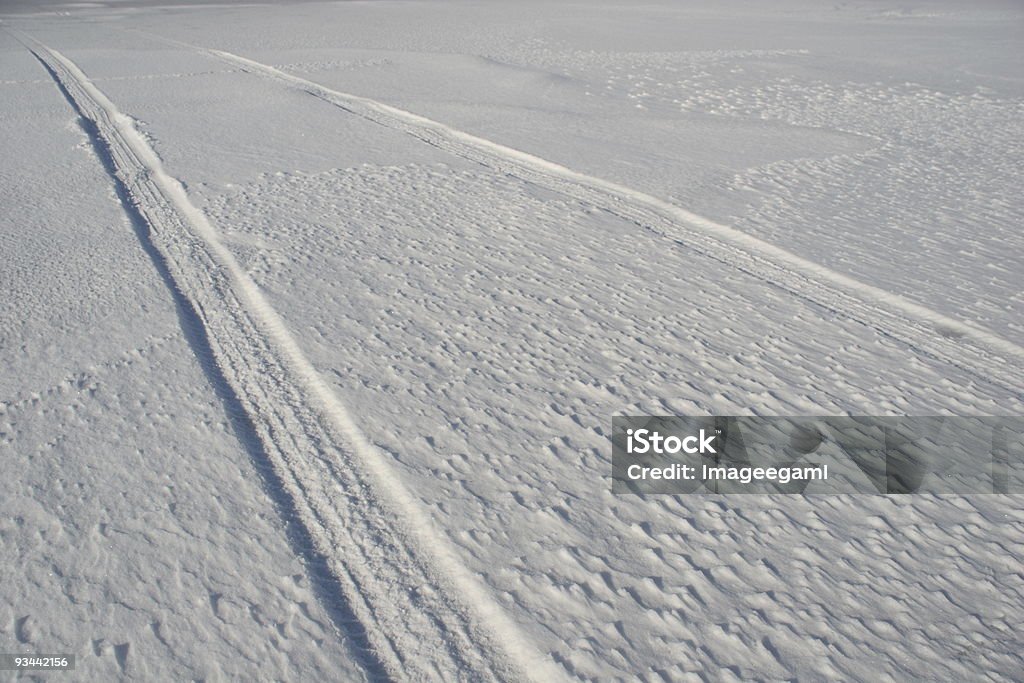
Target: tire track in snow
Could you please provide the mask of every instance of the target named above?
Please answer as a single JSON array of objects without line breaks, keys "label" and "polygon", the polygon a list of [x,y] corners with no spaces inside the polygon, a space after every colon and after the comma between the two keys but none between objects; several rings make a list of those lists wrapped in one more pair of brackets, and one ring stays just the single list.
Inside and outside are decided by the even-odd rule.
[{"label": "tire track in snow", "polygon": [[296,87],[347,112],[392,129],[398,130],[451,154],[602,209],[672,241],[676,245],[741,271],[835,315],[855,321],[907,346],[915,352],[966,371],[983,382],[998,386],[1017,397],[1024,386],[1024,347],[974,324],[956,319],[813,262],[781,248],[632,188],[581,173],[543,158],[496,143],[405,110],[369,98],[338,91],[240,55],[148,34],[159,40],[204,53],[248,71]]},{"label": "tire track in snow", "polygon": [[342,600],[358,626],[336,618],[339,627],[368,650],[365,665],[368,677],[407,680],[556,680],[563,675],[532,646],[457,559],[445,540],[425,522],[427,516],[394,476],[384,458],[359,431],[256,286],[222,243],[204,214],[191,203],[181,183],[164,171],[161,161],[137,129],[70,59],[23,34],[23,41],[45,67],[84,122],[98,153],[145,224],[144,240],[186,304],[206,344],[195,353],[210,353],[233,400],[244,412],[282,491],[272,492],[286,496],[313,546],[311,562],[325,565],[337,587],[333,598]]}]

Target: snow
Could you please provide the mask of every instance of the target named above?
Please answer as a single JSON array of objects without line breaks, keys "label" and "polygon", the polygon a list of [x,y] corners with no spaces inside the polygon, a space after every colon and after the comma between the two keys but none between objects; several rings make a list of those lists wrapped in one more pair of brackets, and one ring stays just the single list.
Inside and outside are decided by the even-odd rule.
[{"label": "snow", "polygon": [[1022,121],[1020,9],[1011,3],[738,3],[465,3],[453,1],[235,4],[114,2],[5,6],[0,36],[2,315],[6,371],[0,374],[0,651],[76,653],[75,679],[790,679],[1014,679],[1023,667],[1018,629],[1024,615],[1024,517],[1019,496],[616,496],[611,493],[608,431],[614,414],[1021,414],[1022,404]]}]

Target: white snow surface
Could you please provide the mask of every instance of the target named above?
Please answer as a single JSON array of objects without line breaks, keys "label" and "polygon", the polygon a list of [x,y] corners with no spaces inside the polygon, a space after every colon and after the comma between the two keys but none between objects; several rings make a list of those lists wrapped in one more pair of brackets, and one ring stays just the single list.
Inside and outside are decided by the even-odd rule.
[{"label": "white snow surface", "polygon": [[1014,3],[900,2],[456,2],[452,0],[261,3],[104,1],[0,4],[0,292],[0,550],[0,652],[76,653],[78,664],[65,680],[1018,680],[1024,667],[1024,510],[1021,496],[612,496],[609,424],[613,414],[1021,414],[1024,391],[1024,68],[1024,10]]}]

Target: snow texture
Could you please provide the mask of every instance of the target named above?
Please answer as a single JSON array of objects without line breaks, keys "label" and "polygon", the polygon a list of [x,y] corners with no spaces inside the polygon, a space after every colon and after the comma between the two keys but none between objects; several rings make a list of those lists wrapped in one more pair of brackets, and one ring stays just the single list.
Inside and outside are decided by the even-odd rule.
[{"label": "snow texture", "polygon": [[350,2],[239,3],[97,1],[0,5],[1,344],[6,361],[0,384],[0,652],[76,653],[79,663],[67,680],[1016,680],[1024,666],[1019,628],[1024,619],[1024,517],[1020,496],[612,496],[609,425],[614,414],[1021,414],[1022,408],[1024,105],[1019,6],[1007,3],[672,3]]}]

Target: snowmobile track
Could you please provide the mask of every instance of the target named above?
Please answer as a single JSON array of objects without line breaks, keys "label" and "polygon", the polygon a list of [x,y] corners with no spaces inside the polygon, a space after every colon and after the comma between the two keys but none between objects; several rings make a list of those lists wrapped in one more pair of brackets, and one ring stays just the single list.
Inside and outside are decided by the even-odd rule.
[{"label": "snowmobile track", "polygon": [[250,424],[281,491],[312,544],[307,561],[325,566],[336,585],[335,595],[358,624],[339,623],[353,642],[368,649],[362,662],[369,678],[400,680],[557,680],[563,674],[540,654],[457,559],[444,538],[426,522],[427,516],[398,481],[382,454],[366,440],[246,272],[222,244],[206,216],[192,204],[180,182],[166,173],[160,159],[137,129],[70,59],[21,33],[18,38],[37,56],[82,120],[94,146],[132,211],[144,224],[140,236],[186,305],[208,348],[195,348],[197,355],[210,354],[228,390]]},{"label": "snowmobile track", "polygon": [[974,324],[955,319],[900,296],[859,281],[725,225],[707,219],[649,194],[573,170],[553,162],[494,142],[369,98],[337,91],[263,63],[236,54],[151,35],[161,41],[205,53],[248,72],[282,82],[374,123],[405,133],[446,152],[608,212],[672,241],[675,245],[745,273],[820,308],[825,315],[850,319],[904,345],[915,353],[968,372],[980,382],[997,386],[1017,396],[1024,385],[1024,347]]}]

